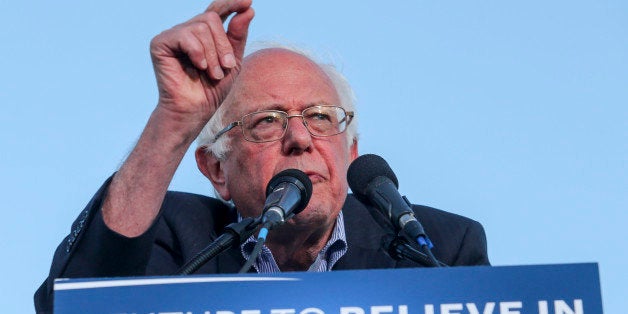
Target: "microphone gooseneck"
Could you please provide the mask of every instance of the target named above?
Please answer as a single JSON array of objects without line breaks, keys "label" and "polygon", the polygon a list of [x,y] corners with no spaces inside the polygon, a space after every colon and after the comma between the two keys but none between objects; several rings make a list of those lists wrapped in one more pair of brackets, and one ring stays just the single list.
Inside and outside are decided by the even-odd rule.
[{"label": "microphone gooseneck", "polygon": [[201,267],[219,254],[231,247],[242,243],[252,235],[254,234],[261,220],[249,217],[237,222],[232,223],[225,227],[225,232],[216,239],[175,272],[174,275],[188,275],[194,273]]}]

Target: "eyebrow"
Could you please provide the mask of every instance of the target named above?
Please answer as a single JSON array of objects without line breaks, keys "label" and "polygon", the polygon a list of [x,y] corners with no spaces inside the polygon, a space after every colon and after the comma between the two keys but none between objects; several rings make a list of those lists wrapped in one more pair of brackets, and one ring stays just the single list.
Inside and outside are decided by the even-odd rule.
[{"label": "eyebrow", "polygon": [[[253,111],[271,110],[286,111],[287,104],[272,104],[267,106],[263,105],[255,106],[258,108]],[[314,106],[341,106],[338,104],[339,105],[334,105],[324,101],[319,101],[321,102],[314,102],[308,103],[299,108],[298,110],[301,111]]]}]

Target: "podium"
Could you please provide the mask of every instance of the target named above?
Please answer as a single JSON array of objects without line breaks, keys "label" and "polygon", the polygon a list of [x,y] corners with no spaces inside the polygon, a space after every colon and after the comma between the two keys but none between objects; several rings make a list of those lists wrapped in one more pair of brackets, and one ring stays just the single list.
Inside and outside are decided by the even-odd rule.
[{"label": "podium", "polygon": [[297,272],[269,274],[240,274],[152,277],[81,279],[58,279],[55,283],[54,312],[59,314],[70,313],[200,314],[323,314],[327,313],[350,314],[476,314],[502,313],[569,314],[591,314],[602,313],[602,307],[598,267],[596,263],[522,266],[489,266],[338,271],[319,273]]}]

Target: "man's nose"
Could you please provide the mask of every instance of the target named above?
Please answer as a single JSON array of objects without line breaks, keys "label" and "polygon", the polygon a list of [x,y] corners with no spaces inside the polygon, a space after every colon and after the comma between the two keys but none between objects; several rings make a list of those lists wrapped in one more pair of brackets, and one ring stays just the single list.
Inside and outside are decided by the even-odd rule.
[{"label": "man's nose", "polygon": [[311,151],[312,147],[312,136],[309,132],[306,126],[303,118],[299,115],[293,115],[288,117],[287,128],[286,133],[283,140],[283,152],[286,154],[299,154],[305,152]]}]

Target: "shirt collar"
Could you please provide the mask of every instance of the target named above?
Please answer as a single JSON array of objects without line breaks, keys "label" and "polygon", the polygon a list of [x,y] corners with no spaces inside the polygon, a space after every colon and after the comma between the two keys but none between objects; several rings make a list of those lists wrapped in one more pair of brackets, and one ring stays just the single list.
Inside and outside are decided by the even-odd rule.
[{"label": "shirt collar", "polygon": [[[331,271],[336,262],[347,252],[348,247],[346,238],[343,214],[341,210],[336,220],[335,225],[330,238],[322,249],[318,254],[315,260],[308,270],[315,272]],[[264,245],[260,253],[253,266],[258,273],[270,273],[281,272],[270,250]],[[240,246],[242,255],[247,261],[257,241],[255,236],[251,236]],[[238,213],[238,220],[242,219]]]}]

